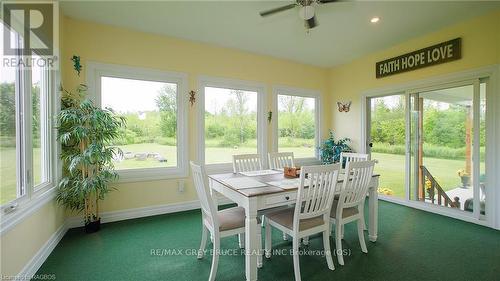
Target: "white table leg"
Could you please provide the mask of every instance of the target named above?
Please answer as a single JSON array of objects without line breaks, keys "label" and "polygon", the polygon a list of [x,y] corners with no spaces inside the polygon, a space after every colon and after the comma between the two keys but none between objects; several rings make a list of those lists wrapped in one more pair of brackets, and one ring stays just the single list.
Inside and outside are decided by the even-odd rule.
[{"label": "white table leg", "polygon": [[245,226],[245,243],[246,247],[245,252],[246,256],[245,259],[246,281],[253,281],[257,280],[257,253],[262,249],[258,249],[257,236],[257,228],[260,227],[257,222],[257,203],[256,198],[249,197],[248,200],[248,204],[245,208],[246,217]]},{"label": "white table leg", "polygon": [[378,177],[373,179],[374,183],[373,186],[370,187],[369,192],[369,227],[368,231],[369,233],[368,237],[371,242],[376,242],[378,233],[378,191],[377,193],[378,185]]}]

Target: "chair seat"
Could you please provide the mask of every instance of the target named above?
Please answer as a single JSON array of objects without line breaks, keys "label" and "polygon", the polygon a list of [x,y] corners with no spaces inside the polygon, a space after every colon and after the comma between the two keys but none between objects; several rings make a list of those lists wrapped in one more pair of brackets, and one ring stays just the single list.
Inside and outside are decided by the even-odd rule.
[{"label": "chair seat", "polygon": [[245,226],[245,212],[244,208],[240,207],[232,207],[234,208],[230,208],[218,211],[217,214],[219,222],[219,230],[221,231],[225,231],[240,228]]},{"label": "chair seat", "polygon": [[[245,227],[245,217],[246,219],[245,210],[243,207],[231,207],[233,208],[224,209],[217,212],[218,219],[220,224],[219,229],[221,231],[233,230],[238,228]],[[257,222],[260,224],[261,221],[259,217],[257,217]]]},{"label": "chair seat", "polygon": [[[266,214],[267,218],[291,230],[293,229],[293,222],[295,207],[290,207],[285,209],[279,210]],[[299,231],[307,230],[308,229],[324,224],[323,216],[313,218],[300,220]]]},{"label": "chair seat", "polygon": [[[355,207],[350,207],[342,210],[342,218],[345,218],[358,214],[358,209]],[[338,200],[334,200],[333,202],[331,211],[330,216],[332,218],[336,218],[336,214],[337,208],[339,202]]]}]

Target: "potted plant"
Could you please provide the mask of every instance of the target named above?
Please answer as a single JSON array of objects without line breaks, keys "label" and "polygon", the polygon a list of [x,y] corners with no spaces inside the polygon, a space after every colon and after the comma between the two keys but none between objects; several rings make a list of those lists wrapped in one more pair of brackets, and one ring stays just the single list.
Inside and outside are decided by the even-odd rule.
[{"label": "potted plant", "polygon": [[465,169],[461,169],[457,171],[458,176],[461,178],[461,182],[464,188],[470,185],[470,175]]},{"label": "potted plant", "polygon": [[323,164],[329,164],[336,163],[340,161],[340,154],[343,152],[351,152],[352,150],[348,144],[352,140],[348,138],[343,138],[336,141],[335,140],[333,131],[330,130],[329,134],[329,138],[325,140],[319,149],[320,151],[321,160]]},{"label": "potted plant", "polygon": [[95,106],[91,100],[85,97],[87,87],[81,84],[77,89],[75,94],[62,89],[62,108],[57,117],[58,125],[58,139],[63,147],[60,157],[64,165],[63,176],[58,186],[56,198],[59,203],[72,210],[83,212],[86,233],[97,232],[100,228],[99,203],[110,190],[109,183],[119,177],[114,170],[113,159],[122,155],[122,151],[118,148],[110,145],[120,134],[120,129],[125,126],[125,119],[115,115],[111,109],[102,109]]}]

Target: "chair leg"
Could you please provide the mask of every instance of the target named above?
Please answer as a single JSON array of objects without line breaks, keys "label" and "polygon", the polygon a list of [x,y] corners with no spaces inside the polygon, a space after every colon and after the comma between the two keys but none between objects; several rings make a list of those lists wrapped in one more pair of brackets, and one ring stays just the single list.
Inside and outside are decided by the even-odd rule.
[{"label": "chair leg", "polygon": [[337,221],[335,233],[336,247],[336,252],[339,264],[342,265],[344,265],[343,254],[341,238],[342,225],[340,221]]},{"label": "chair leg", "polygon": [[328,267],[330,270],[334,270],[335,268],[332,258],[331,254],[330,239],[330,234],[329,230],[327,230],[323,232],[323,241],[325,254],[327,261]]},{"label": "chair leg", "polygon": [[271,226],[268,221],[266,221],[265,228],[265,254],[266,258],[270,258],[271,256],[271,248],[272,244],[271,233]]},{"label": "chair leg", "polygon": [[294,269],[295,281],[300,281],[301,279],[300,273],[299,254],[299,240],[295,235],[293,238],[293,257]]},{"label": "chair leg", "polygon": [[206,245],[207,237],[207,229],[205,225],[203,225],[202,228],[202,236],[200,246],[198,253],[198,259],[199,259],[203,258]]},{"label": "chair leg", "polygon": [[214,235],[213,248],[213,253],[212,264],[210,272],[209,281],[214,281],[216,276],[218,264],[219,255],[220,251],[220,238],[218,234],[216,234]]},{"label": "chair leg", "polygon": [[238,233],[239,246],[242,250],[245,246],[245,234],[243,233],[239,234]]},{"label": "chair leg", "polygon": [[286,241],[288,240],[288,235],[284,232],[282,233],[283,237],[283,240]]},{"label": "chair leg", "polygon": [[368,228],[365,220],[364,209],[364,202],[358,207],[360,208],[358,208],[361,215],[361,218],[363,226],[363,230],[368,230]]},{"label": "chair leg", "polygon": [[263,252],[262,245],[262,232],[261,228],[257,228],[257,241],[258,251],[257,262],[257,266],[258,268],[262,268],[263,264],[262,256]]},{"label": "chair leg", "polygon": [[367,249],[364,237],[364,225],[365,227],[363,220],[359,219],[358,221],[357,219],[358,236],[360,244],[362,251],[362,252],[366,253],[368,252]]}]

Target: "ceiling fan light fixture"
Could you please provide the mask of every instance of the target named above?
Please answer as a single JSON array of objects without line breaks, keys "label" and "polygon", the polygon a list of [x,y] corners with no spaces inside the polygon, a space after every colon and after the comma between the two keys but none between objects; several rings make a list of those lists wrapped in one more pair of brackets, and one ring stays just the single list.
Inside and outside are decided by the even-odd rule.
[{"label": "ceiling fan light fixture", "polygon": [[299,16],[304,20],[308,20],[314,17],[315,13],[315,11],[314,6],[310,5],[308,6],[302,6],[299,10]]}]

